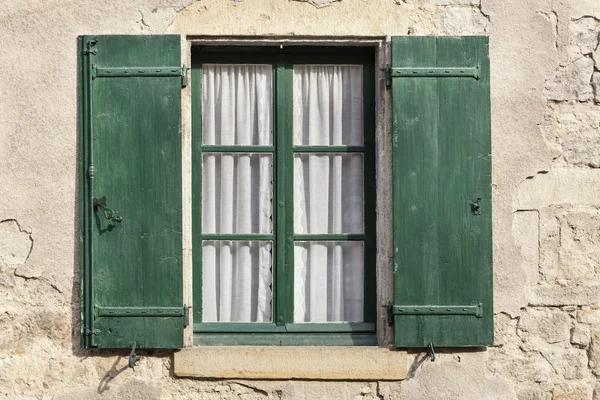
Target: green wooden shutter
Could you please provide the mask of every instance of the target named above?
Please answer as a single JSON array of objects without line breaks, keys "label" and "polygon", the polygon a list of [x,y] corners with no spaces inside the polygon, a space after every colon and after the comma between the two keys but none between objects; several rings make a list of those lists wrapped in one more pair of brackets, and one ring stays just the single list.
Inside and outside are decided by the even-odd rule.
[{"label": "green wooden shutter", "polygon": [[392,308],[395,331],[395,345],[399,347],[452,346],[479,346],[493,344],[491,185],[491,152],[488,37],[392,37],[392,68],[388,70],[387,79],[392,87],[393,106],[394,210],[394,302]]},{"label": "green wooden shutter", "polygon": [[183,331],[187,313],[183,304],[181,214],[181,88],[185,72],[180,63],[180,37],[176,35],[152,36],[84,36],[79,38],[81,111],[80,115],[81,141],[80,153],[81,185],[81,231],[82,347],[129,348],[135,343],[137,348],[177,348],[183,346]]}]

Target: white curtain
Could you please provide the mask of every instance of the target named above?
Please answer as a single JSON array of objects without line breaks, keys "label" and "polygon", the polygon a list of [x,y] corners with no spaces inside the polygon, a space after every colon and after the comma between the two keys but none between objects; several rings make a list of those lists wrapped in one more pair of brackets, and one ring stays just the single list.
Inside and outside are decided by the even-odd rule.
[{"label": "white curtain", "polygon": [[[202,233],[272,233],[272,155],[237,153],[204,153],[202,164]],[[271,243],[255,241],[205,241],[203,245],[202,290],[203,303],[202,316],[203,322],[271,322],[271,286],[272,282]],[[202,133],[204,144],[232,145],[267,145],[272,143],[271,65],[231,65],[203,64]]]},{"label": "white curtain", "polygon": [[[294,256],[294,322],[363,321],[364,285],[363,268],[364,246],[362,241],[332,242],[305,241],[295,243]],[[296,234],[311,233],[364,233],[363,219],[364,198],[363,187],[363,154],[341,153],[302,153],[295,156],[294,163],[294,230]],[[294,69],[293,79],[294,103],[294,145],[361,145],[363,141],[362,90],[362,67],[347,65],[296,65]]]},{"label": "white curtain", "polygon": [[[237,153],[203,153],[202,173],[202,233],[272,233],[272,155]],[[203,322],[268,322],[272,320],[272,285],[271,243],[266,241],[204,241],[203,246]],[[272,145],[271,65],[231,65],[203,64],[202,133],[204,144],[231,145]],[[295,242],[294,251],[294,320],[298,322],[363,321],[363,241],[335,242]],[[361,154],[323,153],[298,153],[294,160],[294,229],[296,233],[363,233],[363,158]],[[294,67],[294,115],[293,140],[295,145],[361,145],[363,141],[362,102],[362,70],[361,66],[331,65],[303,65]]]}]

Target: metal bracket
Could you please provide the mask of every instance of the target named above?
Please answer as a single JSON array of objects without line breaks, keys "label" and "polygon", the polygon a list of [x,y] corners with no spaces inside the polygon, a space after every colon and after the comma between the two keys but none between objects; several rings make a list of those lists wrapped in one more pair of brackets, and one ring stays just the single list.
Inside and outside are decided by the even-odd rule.
[{"label": "metal bracket", "polygon": [[478,199],[474,202],[470,202],[471,210],[472,214],[477,215],[481,215],[481,205],[480,203],[482,199],[480,198],[476,198]]},{"label": "metal bracket", "polygon": [[98,317],[184,317],[186,308],[184,307],[105,307],[95,306],[95,316]]},{"label": "metal bracket", "polygon": [[184,304],[183,310],[184,312],[184,320],[183,324],[184,328],[188,326],[189,326],[189,308]]},{"label": "metal bracket", "polygon": [[128,367],[133,369],[134,371],[134,367],[136,360],[137,362],[137,356],[135,352],[136,346],[136,341],[134,341],[133,344],[129,357]]},{"label": "metal bracket", "polygon": [[186,87],[188,84],[188,74],[187,69],[185,64],[183,64],[182,69],[182,73],[181,78],[182,84],[181,82],[182,87]]},{"label": "metal bracket", "polygon": [[461,305],[455,306],[433,305],[393,305],[393,310],[392,311],[394,315],[472,315],[482,319],[483,314],[482,303],[478,303],[477,305]]},{"label": "metal bracket", "polygon": [[92,79],[101,78],[112,78],[135,77],[182,77],[182,85],[184,81],[184,76],[187,85],[187,69],[185,67],[168,67],[164,66],[154,67],[99,67],[95,65],[92,68]]},{"label": "metal bracket", "polygon": [[394,318],[393,307],[394,307],[393,303],[389,302],[387,308],[387,321],[389,326],[393,326],[394,324]]},{"label": "metal bracket", "polygon": [[89,40],[86,45],[88,47],[87,48],[83,50],[83,54],[86,55],[95,55],[98,53],[98,49],[93,47],[97,44],[98,40],[96,39],[91,39],[93,40]]},{"label": "metal bracket", "polygon": [[433,78],[456,77],[472,77],[479,81],[481,66],[478,64],[473,67],[396,67],[392,68],[387,65],[385,72],[385,82],[386,86],[391,86],[392,78],[435,77]]},{"label": "metal bracket", "polygon": [[430,342],[428,347],[429,349],[429,354],[431,358],[431,361],[434,362],[436,358],[436,355],[434,349],[433,344],[434,343]]}]

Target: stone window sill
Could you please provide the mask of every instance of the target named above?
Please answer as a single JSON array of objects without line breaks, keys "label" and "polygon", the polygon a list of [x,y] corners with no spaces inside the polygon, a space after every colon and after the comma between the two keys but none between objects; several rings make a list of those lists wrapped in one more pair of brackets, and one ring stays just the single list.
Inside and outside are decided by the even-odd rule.
[{"label": "stone window sill", "polygon": [[199,378],[246,379],[299,379],[322,380],[401,380],[406,378],[409,365],[407,352],[375,347],[363,347],[339,346],[335,347],[299,346],[208,346],[182,349],[174,354],[174,373],[176,377]]}]

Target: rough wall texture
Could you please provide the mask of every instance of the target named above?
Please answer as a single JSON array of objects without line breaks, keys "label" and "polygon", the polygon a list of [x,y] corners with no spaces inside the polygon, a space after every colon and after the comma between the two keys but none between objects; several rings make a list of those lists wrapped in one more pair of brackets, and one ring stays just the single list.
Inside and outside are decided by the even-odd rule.
[{"label": "rough wall texture", "polygon": [[[319,0],[299,1],[277,0],[141,0],[125,1],[14,0],[0,8],[0,194],[0,396],[69,399],[92,398],[300,398],[323,398],[600,399],[600,3],[596,0]],[[325,382],[197,381],[172,378],[171,353],[145,352],[135,372],[126,367],[126,354],[78,350],[77,174],[77,141],[76,35],[92,33],[161,33],[165,32],[199,35],[304,37],[477,34],[489,35],[491,41],[496,344],[485,351],[447,351],[433,364],[417,353],[409,378],[402,382]],[[390,162],[389,146],[378,145],[382,165]],[[378,182],[389,182],[390,176],[379,176]]]}]

